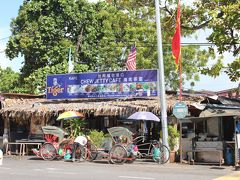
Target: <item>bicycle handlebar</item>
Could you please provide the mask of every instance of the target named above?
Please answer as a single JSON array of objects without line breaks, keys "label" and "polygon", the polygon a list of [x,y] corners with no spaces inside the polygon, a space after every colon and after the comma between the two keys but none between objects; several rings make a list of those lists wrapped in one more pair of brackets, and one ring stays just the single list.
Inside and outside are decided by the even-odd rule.
[{"label": "bicycle handlebar", "polygon": [[[145,142],[146,139],[148,139],[144,136],[140,136],[136,137],[134,140],[133,138],[133,142]],[[150,143],[157,144],[159,144],[159,141],[157,140],[150,140]]]}]

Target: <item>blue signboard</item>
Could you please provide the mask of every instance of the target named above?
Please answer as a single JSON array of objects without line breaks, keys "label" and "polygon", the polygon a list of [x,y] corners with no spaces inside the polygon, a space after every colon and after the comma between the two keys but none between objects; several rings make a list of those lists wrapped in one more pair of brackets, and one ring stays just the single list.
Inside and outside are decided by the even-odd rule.
[{"label": "blue signboard", "polygon": [[108,98],[131,97],[138,97],[157,96],[157,70],[139,70],[135,71],[127,71],[105,72],[92,73],[70,74],[65,74],[47,75],[47,89],[46,93],[47,99],[60,99],[83,98]]}]

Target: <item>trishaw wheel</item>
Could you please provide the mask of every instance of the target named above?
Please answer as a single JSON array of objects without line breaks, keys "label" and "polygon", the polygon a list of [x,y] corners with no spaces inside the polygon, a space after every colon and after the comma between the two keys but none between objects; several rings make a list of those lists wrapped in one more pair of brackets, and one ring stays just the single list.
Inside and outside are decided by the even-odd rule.
[{"label": "trishaw wheel", "polygon": [[40,150],[41,157],[45,160],[52,160],[56,158],[57,153],[56,148],[52,145],[54,144],[48,143],[44,143],[46,144],[43,144]]},{"label": "trishaw wheel", "polygon": [[[68,150],[71,155],[70,155],[71,157],[74,147],[72,139],[67,139],[65,140],[64,140],[61,142],[60,143],[57,149],[58,149],[58,159],[66,158],[64,157],[68,154],[67,153]],[[59,151],[60,149],[60,153]]]},{"label": "trishaw wheel", "polygon": [[85,160],[85,147],[81,146],[78,146],[76,149],[76,153],[75,151],[76,155],[76,160],[78,161]]},{"label": "trishaw wheel", "polygon": [[135,155],[131,153],[129,157],[128,158],[127,163],[131,164],[132,163],[136,160],[136,156]]},{"label": "trishaw wheel", "polygon": [[110,151],[109,155],[109,159],[110,163],[116,164],[120,164],[124,163],[127,159],[127,152],[126,148],[121,145],[115,145],[115,147],[114,145]]},{"label": "trishaw wheel", "polygon": [[168,162],[170,156],[170,152],[168,148],[166,148],[168,147],[164,145],[160,145],[159,148],[160,153],[159,151],[159,157],[154,157],[153,152],[154,148],[152,149],[151,154],[153,158],[154,161],[160,164],[166,164],[164,163]]},{"label": "trishaw wheel", "polygon": [[170,157],[170,151],[167,146],[163,145],[161,145],[160,148],[160,152],[161,154],[159,162],[161,164],[165,164],[167,161],[168,163],[168,161]]}]

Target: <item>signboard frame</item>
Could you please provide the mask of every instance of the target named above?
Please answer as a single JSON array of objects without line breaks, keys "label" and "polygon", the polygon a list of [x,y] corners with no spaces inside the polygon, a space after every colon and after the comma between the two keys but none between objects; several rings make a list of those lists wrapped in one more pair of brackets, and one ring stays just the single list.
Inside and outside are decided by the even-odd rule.
[{"label": "signboard frame", "polygon": [[46,79],[46,95],[47,99],[65,99],[88,98],[110,98],[133,97],[135,98],[142,97],[158,96],[158,72],[155,68],[151,70],[122,71],[97,72],[83,73],[61,74],[56,74],[48,75]]}]

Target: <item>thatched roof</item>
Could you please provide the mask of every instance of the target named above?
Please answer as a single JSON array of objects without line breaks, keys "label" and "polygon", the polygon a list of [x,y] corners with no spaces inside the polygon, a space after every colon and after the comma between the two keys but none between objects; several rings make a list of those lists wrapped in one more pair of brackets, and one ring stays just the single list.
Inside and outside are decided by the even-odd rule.
[{"label": "thatched roof", "polygon": [[[53,101],[48,100],[40,98],[35,99],[5,99],[5,103],[4,108],[0,110],[0,113],[3,117],[20,118],[24,119],[29,118],[34,115],[34,116],[43,117],[47,118],[65,111],[72,110],[82,112],[86,114],[92,114],[95,116],[118,116],[116,115],[124,116],[128,116],[135,112],[140,111],[148,111],[152,112],[157,115],[160,115],[161,110],[159,100],[158,98],[126,99],[88,99]],[[168,112],[171,112],[173,105],[177,102],[178,98],[176,95],[167,95],[166,98],[167,108]],[[190,106],[193,103],[199,102],[203,100],[203,97],[199,97],[183,96],[183,102]]]}]

